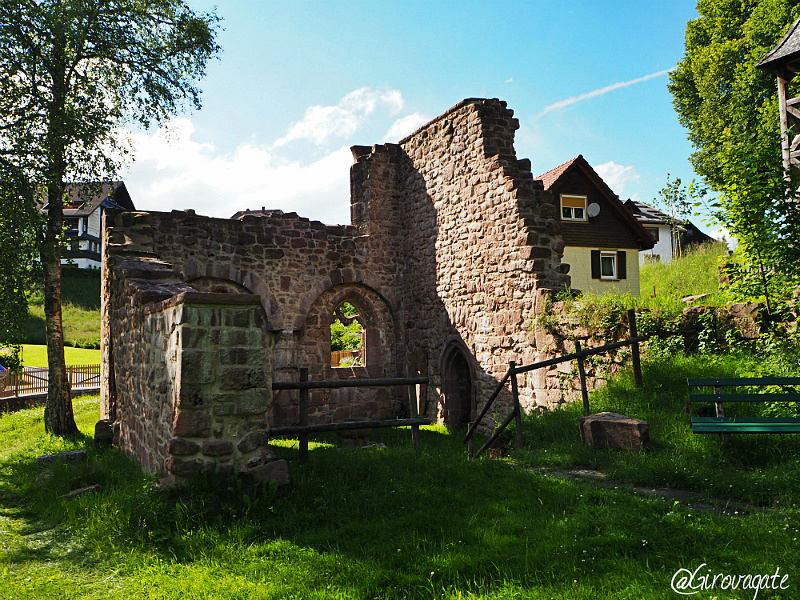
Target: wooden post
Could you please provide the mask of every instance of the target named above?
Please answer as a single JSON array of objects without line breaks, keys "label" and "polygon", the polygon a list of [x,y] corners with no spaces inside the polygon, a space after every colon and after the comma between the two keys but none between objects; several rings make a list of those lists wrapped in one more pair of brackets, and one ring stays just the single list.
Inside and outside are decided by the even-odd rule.
[{"label": "wooden post", "polygon": [[[308,412],[309,388],[301,388],[299,398],[299,424],[302,426],[308,425]],[[308,433],[302,433],[298,435],[300,462],[308,462]],[[299,382],[308,382],[308,368],[300,368]]]},{"label": "wooden post", "polygon": [[[723,402],[715,402],[715,416],[721,418],[725,416],[724,411]],[[719,439],[720,445],[725,446],[728,442],[730,438],[730,433],[719,433]],[[721,394],[722,387],[714,386],[714,394],[718,396]]]},{"label": "wooden post", "polygon": [[[581,389],[582,401],[583,401],[584,415],[587,416],[590,414],[590,410],[587,385],[586,384],[586,378],[583,357],[579,356],[577,358],[577,364]],[[581,353],[581,343],[577,340],[575,342],[575,349],[576,353]]]},{"label": "wooden post", "polygon": [[[411,418],[418,418],[418,412],[416,388],[416,384],[408,384],[409,408]],[[420,446],[419,425],[411,425],[412,439],[412,445],[415,451],[418,453],[420,452]],[[411,376],[409,372],[408,377]]]},{"label": "wooden post", "polygon": [[[639,342],[634,342],[632,345],[632,363],[636,388],[637,387],[642,387],[643,384],[642,379]],[[634,309],[628,310],[629,332],[629,338],[635,338],[638,336],[636,322],[636,314]]]},{"label": "wooden post", "polygon": [[509,370],[511,374],[511,381],[513,404],[514,408],[517,443],[517,448],[522,448],[524,443],[522,430],[521,409],[519,401],[517,375],[515,370],[516,366],[515,361],[509,361]]}]

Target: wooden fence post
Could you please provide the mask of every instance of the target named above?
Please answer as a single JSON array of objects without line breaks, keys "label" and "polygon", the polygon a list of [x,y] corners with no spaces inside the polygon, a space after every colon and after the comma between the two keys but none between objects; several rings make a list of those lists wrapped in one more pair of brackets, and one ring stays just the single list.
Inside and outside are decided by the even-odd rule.
[{"label": "wooden fence post", "polygon": [[[639,342],[634,342],[632,345],[632,363],[636,388],[637,387],[642,387],[643,384],[640,360],[640,353]],[[634,309],[628,310],[629,332],[629,338],[637,338],[636,313]]]},{"label": "wooden fence post", "polygon": [[[584,415],[587,416],[590,414],[590,410],[584,363],[582,356],[577,356],[577,364],[582,396]],[[580,341],[576,340],[575,343],[575,349],[576,353],[581,353],[581,346]]]},{"label": "wooden fence post", "polygon": [[513,403],[515,415],[515,424],[517,432],[517,447],[522,449],[524,442],[522,430],[521,411],[519,400],[517,376],[516,370],[516,365],[515,361],[509,361],[509,370],[511,374],[511,382]]},{"label": "wooden fence post", "polygon": [[[308,425],[308,408],[309,392],[308,388],[301,388],[299,396],[299,424],[302,426]],[[299,444],[299,457],[301,462],[306,462],[308,459],[308,432],[299,434],[298,438]],[[300,368],[299,382],[308,382],[308,368]]]},{"label": "wooden fence post", "polygon": [[[416,389],[416,384],[408,384],[409,408],[411,418],[417,418],[418,416],[417,398]],[[420,444],[419,425],[411,425],[412,439],[412,445],[415,451],[418,453],[420,452]],[[411,377],[410,369],[407,373],[407,377]]]}]

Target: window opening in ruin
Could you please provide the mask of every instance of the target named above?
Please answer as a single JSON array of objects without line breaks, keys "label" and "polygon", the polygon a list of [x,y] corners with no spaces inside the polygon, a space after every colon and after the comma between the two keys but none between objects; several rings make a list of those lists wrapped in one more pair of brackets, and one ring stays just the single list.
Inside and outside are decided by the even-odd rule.
[{"label": "window opening in ruin", "polygon": [[587,221],[587,216],[586,208],[587,204],[587,196],[584,196],[561,194],[561,204],[562,220],[579,221]]},{"label": "window opening in ruin", "polygon": [[357,308],[349,302],[343,302],[333,311],[331,326],[331,368],[343,368],[357,366],[364,366],[366,362],[364,338],[365,340],[365,328]]}]

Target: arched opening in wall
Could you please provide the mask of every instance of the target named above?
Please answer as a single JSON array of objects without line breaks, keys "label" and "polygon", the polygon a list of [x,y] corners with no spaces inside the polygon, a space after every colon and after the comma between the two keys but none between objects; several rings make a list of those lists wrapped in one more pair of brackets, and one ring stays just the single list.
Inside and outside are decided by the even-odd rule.
[{"label": "arched opening in wall", "polygon": [[330,335],[330,345],[331,351],[330,364],[332,368],[343,368],[359,366],[366,366],[366,329],[363,317],[359,314],[359,310],[352,302],[344,301],[335,308],[331,316]]},{"label": "arched opening in wall", "polygon": [[443,417],[445,425],[451,429],[457,429],[468,425],[471,419],[473,406],[473,394],[472,375],[467,356],[459,345],[452,344],[446,351],[443,357],[443,367],[442,371],[443,381]]}]

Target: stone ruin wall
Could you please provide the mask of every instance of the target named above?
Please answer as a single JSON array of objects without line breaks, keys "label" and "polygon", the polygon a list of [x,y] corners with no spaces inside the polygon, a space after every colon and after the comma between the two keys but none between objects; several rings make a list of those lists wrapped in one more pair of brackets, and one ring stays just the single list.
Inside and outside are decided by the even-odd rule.
[{"label": "stone ruin wall", "polygon": [[[150,470],[158,473],[162,464],[177,476],[211,465],[219,471],[258,465],[267,442],[264,428],[297,423],[297,392],[271,393],[271,381],[297,381],[300,367],[309,367],[311,379],[403,376],[409,371],[430,376],[431,385],[422,387],[421,409],[430,416],[443,419],[444,363],[449,351],[457,347],[469,358],[474,412],[513,360],[520,364],[538,360],[536,333],[529,327],[549,290],[563,288],[567,280],[556,202],[531,175],[529,161],[515,158],[512,139],[519,124],[503,101],[467,99],[398,144],[353,148],[355,163],[351,169],[351,226],[328,226],[279,211],[262,211],[234,220],[200,217],[191,211],[166,213],[123,213],[107,223],[104,240],[103,369],[103,411],[117,423],[119,440]],[[405,390],[344,389],[312,391],[308,417],[311,423],[405,415]],[[333,310],[345,299],[355,303],[367,324],[367,367],[330,368],[330,326]],[[546,388],[537,389],[532,375],[519,382],[526,410],[553,404]],[[261,336],[261,359],[254,342]]]},{"label": "stone ruin wall", "polygon": [[[406,229],[403,269],[409,325],[405,332],[409,355],[426,354],[435,398],[440,398],[444,385],[442,369],[450,346],[462,348],[472,359],[474,410],[479,409],[513,360],[522,365],[537,361],[535,334],[523,326],[535,316],[550,289],[564,289],[569,265],[560,264],[563,251],[556,201],[531,174],[531,162],[527,159],[518,160],[513,147],[514,133],[520,125],[504,102],[497,100],[476,101],[466,100],[400,143],[408,158],[399,187],[405,191]],[[528,410],[543,403],[543,397],[527,380],[520,377],[521,403]],[[506,395],[500,402],[510,402]]]}]

